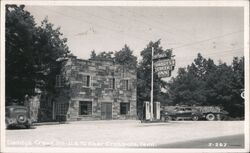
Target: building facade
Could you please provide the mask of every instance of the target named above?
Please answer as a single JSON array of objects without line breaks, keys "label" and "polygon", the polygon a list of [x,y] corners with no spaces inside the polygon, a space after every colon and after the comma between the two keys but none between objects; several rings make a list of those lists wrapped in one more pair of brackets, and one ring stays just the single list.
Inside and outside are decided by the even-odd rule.
[{"label": "building facade", "polygon": [[122,65],[115,64],[111,61],[91,60],[87,60],[77,59],[74,55],[66,61],[62,71],[61,75],[56,76],[56,86],[58,91],[52,104],[52,116],[53,120],[93,120],[128,119],[135,119],[137,115],[136,106],[136,69],[129,69]]}]

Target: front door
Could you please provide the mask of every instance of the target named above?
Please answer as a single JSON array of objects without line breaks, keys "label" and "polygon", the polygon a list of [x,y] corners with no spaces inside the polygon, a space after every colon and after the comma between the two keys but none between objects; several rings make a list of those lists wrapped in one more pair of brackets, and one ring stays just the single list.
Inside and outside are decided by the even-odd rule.
[{"label": "front door", "polygon": [[101,106],[101,119],[105,120],[109,120],[112,119],[112,103],[102,103]]}]

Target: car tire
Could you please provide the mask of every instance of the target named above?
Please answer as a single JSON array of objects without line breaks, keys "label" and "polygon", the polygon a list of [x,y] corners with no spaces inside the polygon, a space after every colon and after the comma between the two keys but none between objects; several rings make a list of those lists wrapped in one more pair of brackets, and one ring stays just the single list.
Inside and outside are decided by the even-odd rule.
[{"label": "car tire", "polygon": [[165,119],[165,121],[171,121],[172,119],[170,116],[166,116]]},{"label": "car tire", "polygon": [[200,118],[196,115],[192,116],[192,118],[193,121],[198,121],[199,119]]},{"label": "car tire", "polygon": [[206,119],[209,121],[214,121],[216,117],[215,116],[214,114],[210,113],[206,115]]},{"label": "car tire", "polygon": [[26,116],[21,114],[22,115],[18,115],[17,118],[18,123],[21,123],[22,124],[26,122],[27,121],[27,117]]}]

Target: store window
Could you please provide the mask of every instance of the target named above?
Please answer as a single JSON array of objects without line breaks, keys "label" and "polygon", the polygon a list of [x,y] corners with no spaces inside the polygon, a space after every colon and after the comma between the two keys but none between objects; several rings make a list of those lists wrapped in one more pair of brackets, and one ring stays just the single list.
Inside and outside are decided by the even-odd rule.
[{"label": "store window", "polygon": [[121,115],[125,115],[129,113],[130,109],[130,103],[120,103],[120,113]]},{"label": "store window", "polygon": [[92,115],[92,102],[90,101],[80,101],[79,104],[79,115]]},{"label": "store window", "polygon": [[57,105],[56,103],[55,110],[57,115],[65,115],[66,114],[68,110],[68,106],[70,106],[66,103],[58,103]]}]

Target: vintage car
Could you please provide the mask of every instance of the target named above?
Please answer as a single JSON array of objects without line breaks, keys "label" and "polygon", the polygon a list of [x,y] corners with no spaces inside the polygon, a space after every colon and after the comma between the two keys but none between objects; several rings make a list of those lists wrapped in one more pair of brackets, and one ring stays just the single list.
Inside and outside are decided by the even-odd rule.
[{"label": "vintage car", "polygon": [[14,105],[12,106],[7,106],[5,110],[5,114],[6,114],[5,116],[6,128],[21,126],[25,126],[26,128],[30,128],[32,124],[32,121],[31,121],[29,112],[27,107],[23,106]]},{"label": "vintage car", "polygon": [[175,109],[167,111],[162,110],[161,113],[161,120],[164,121],[174,120],[178,120],[183,119],[181,120],[187,119],[196,121],[200,119],[201,118],[203,114],[197,109],[192,107],[176,107]]}]

